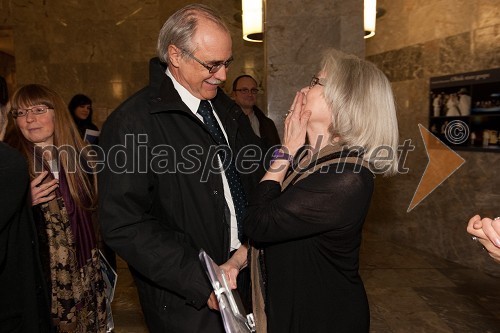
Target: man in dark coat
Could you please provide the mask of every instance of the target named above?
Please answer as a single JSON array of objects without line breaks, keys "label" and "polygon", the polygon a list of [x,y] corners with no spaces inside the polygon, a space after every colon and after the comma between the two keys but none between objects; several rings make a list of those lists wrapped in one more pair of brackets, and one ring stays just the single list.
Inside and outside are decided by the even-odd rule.
[{"label": "man in dark coat", "polygon": [[[246,265],[246,245],[244,239],[239,237],[237,202],[228,181],[230,170],[219,166],[222,158],[217,152],[220,147],[220,137],[216,138],[201,113],[201,105],[209,104],[230,148],[237,171],[236,178],[247,196],[253,184],[257,183],[261,176],[260,157],[248,151],[259,152],[258,140],[241,110],[218,86],[226,80],[226,71],[232,59],[232,44],[230,34],[219,15],[204,5],[195,4],[187,6],[173,14],[164,24],[158,40],[158,57],[150,61],[150,83],[126,101],[112,113],[102,128],[100,142],[105,158],[103,169],[99,174],[99,216],[103,236],[108,245],[129,264],[137,286],[146,322],[151,332],[224,332],[218,306],[209,281],[198,257],[200,249],[204,249],[234,280],[238,271]],[[245,156],[253,156],[251,160],[245,161]]]},{"label": "man in dark coat", "polygon": [[277,146],[281,144],[279,135],[276,127],[272,119],[268,118],[261,109],[256,106],[257,94],[258,93],[257,82],[252,76],[244,74],[237,77],[233,82],[232,87],[233,91],[232,95],[235,101],[242,109],[245,114],[248,118],[256,135],[260,137],[266,150],[274,146]]}]

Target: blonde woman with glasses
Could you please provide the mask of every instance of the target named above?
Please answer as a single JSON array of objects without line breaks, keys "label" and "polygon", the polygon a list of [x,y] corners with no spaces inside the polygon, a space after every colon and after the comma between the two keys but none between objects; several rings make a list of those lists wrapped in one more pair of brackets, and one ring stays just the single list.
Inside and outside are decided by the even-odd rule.
[{"label": "blonde woman with glasses", "polygon": [[254,311],[258,332],[338,332],[352,333],[369,331],[369,308],[364,286],[358,271],[362,230],[374,188],[374,174],[393,175],[397,170],[397,156],[398,129],[391,85],[385,75],[371,63],[335,50],[329,50],[324,55],[321,68],[306,87],[297,93],[285,121],[285,131],[282,147],[274,152],[273,162],[250,199],[244,229],[256,248],[252,253],[251,265],[254,291]]}]

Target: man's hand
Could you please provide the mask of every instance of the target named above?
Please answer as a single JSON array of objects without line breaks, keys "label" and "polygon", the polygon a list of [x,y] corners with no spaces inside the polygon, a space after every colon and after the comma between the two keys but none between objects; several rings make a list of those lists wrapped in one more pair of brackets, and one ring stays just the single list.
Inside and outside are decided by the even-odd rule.
[{"label": "man's hand", "polygon": [[219,305],[214,292],[212,292],[207,302],[207,306],[212,310],[216,310],[219,311]]},{"label": "man's hand", "polygon": [[[240,247],[227,262],[219,266],[223,270],[225,274],[228,279],[229,286],[232,290],[237,288],[237,278],[239,271],[247,266],[247,259],[248,245],[241,245]],[[207,302],[207,306],[212,310],[219,310],[219,305],[216,297],[214,292],[212,292]]]},{"label": "man's hand", "polygon": [[219,267],[223,270],[226,275],[228,279],[229,285],[231,289],[237,289],[237,278],[239,271],[247,266],[247,259],[248,245],[241,245],[238,249],[228,261]]}]

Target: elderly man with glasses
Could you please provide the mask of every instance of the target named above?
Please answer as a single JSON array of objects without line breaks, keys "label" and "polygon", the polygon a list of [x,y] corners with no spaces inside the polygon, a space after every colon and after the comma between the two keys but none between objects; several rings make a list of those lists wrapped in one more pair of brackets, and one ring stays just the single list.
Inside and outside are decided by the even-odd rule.
[{"label": "elderly man with glasses", "polygon": [[241,107],[243,111],[249,119],[254,133],[261,138],[266,150],[276,145],[280,145],[280,138],[276,127],[272,119],[268,118],[261,109],[256,106],[257,96],[259,92],[256,81],[252,76],[244,74],[237,77],[233,82],[232,90],[233,89],[232,96],[236,103]]},{"label": "elderly man with glasses", "polygon": [[[224,332],[220,314],[216,310],[218,305],[210,284],[199,260],[199,252],[202,248],[227,272],[233,288],[239,271],[246,266],[247,244],[241,224],[246,206],[246,198],[262,174],[258,137],[253,133],[249,122],[241,110],[218,86],[226,80],[227,71],[233,57],[230,33],[219,15],[206,5],[194,4],[180,9],[167,20],[159,34],[157,50],[159,58],[150,60],[150,84],[128,99],[110,115],[101,132],[100,143],[105,157],[104,170],[99,173],[99,215],[101,227],[106,243],[128,263],[135,280],[146,322],[151,332]],[[253,156],[246,162],[244,156]]]}]

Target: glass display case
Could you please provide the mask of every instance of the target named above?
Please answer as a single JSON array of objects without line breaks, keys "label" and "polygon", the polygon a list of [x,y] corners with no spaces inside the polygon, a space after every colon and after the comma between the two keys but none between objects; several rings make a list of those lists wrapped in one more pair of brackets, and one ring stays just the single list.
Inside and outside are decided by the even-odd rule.
[{"label": "glass display case", "polygon": [[461,150],[470,150],[500,152],[500,68],[430,78],[429,115],[429,130],[452,149]]}]

